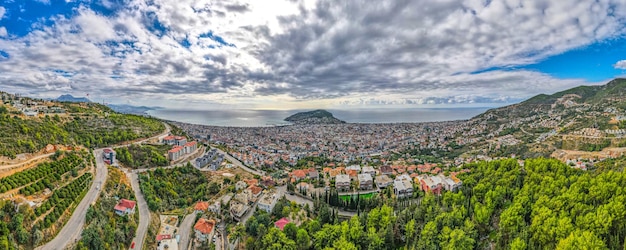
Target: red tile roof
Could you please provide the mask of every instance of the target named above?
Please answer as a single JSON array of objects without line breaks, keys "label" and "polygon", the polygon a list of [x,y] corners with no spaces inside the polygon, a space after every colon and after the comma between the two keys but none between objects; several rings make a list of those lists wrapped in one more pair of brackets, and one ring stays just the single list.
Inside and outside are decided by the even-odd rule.
[{"label": "red tile roof", "polygon": [[297,178],[300,179],[302,179],[306,177],[307,172],[306,172],[303,170],[296,170],[292,172],[292,175]]},{"label": "red tile roof", "polygon": [[213,220],[207,220],[203,218],[200,218],[196,224],[195,223],[194,229],[199,231],[203,234],[210,234],[212,231],[215,224],[215,221]]},{"label": "red tile roof", "polygon": [[209,203],[208,202],[204,202],[200,201],[198,202],[197,202],[194,208],[194,210],[201,211],[206,211],[208,209],[209,205]]},{"label": "red tile roof", "polygon": [[263,189],[260,187],[253,185],[254,186],[250,186],[248,189],[252,190],[251,191],[255,196],[261,193]]},{"label": "red tile roof", "polygon": [[275,222],[275,226],[279,228],[281,230],[283,230],[286,224],[290,223],[290,221],[286,218],[284,217],[279,220]]},{"label": "red tile roof", "polygon": [[193,142],[189,142],[184,145],[186,147],[190,147],[195,145],[198,143],[195,141],[191,141]]},{"label": "red tile roof", "polygon": [[176,138],[174,136],[170,135],[171,136],[167,136],[162,139],[164,140],[173,140]]},{"label": "red tile roof", "polygon": [[170,239],[172,238],[171,235],[157,235],[156,237],[156,241],[159,242],[162,240],[166,239]]},{"label": "red tile roof", "polygon": [[174,147],[170,150],[168,152],[174,153],[178,152],[183,149],[183,147],[177,146]]},{"label": "red tile roof", "polygon": [[124,211],[127,209],[131,209],[131,210],[136,206],[136,202],[134,201],[129,200],[125,199],[121,199],[118,204],[114,207],[114,210],[120,211]]}]

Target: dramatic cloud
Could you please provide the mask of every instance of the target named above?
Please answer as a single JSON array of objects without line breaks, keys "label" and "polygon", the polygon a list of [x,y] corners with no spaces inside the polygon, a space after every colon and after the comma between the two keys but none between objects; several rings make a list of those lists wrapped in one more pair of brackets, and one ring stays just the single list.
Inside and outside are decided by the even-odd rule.
[{"label": "dramatic cloud", "polygon": [[[38,95],[56,95],[63,92],[90,93],[109,99],[181,100],[206,101],[225,103],[303,102],[315,100],[348,105],[503,102],[516,101],[543,92],[552,92],[582,84],[591,84],[579,79],[558,79],[539,72],[514,69],[569,50],[626,34],[626,3],[620,0],[540,1],[422,1],[400,0],[362,1],[357,0],[275,1],[270,4],[260,1],[133,0],[121,5],[116,1],[103,1],[105,12],[83,5],[77,6],[69,16],[58,15],[51,18],[52,25],[34,25],[35,29],[23,37],[14,37],[0,28],[0,54],[0,87],[13,91],[29,92]],[[614,67],[626,69],[626,62],[620,61]],[[0,7],[0,19],[4,14],[4,8]]]},{"label": "dramatic cloud", "polygon": [[618,61],[618,62],[614,64],[614,67],[617,69],[626,69],[626,60],[622,60]]}]

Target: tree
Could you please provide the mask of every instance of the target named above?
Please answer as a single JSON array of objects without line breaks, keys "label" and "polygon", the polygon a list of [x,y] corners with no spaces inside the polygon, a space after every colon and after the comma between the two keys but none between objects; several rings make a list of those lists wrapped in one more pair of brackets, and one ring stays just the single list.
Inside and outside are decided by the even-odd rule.
[{"label": "tree", "polygon": [[515,238],[510,245],[510,249],[513,250],[526,250],[527,248],[527,244],[522,239],[518,237],[519,238]]},{"label": "tree", "polygon": [[298,231],[297,226],[293,223],[287,223],[283,229],[284,234],[290,239],[295,240],[296,240],[297,232]]},{"label": "tree", "polygon": [[218,185],[216,182],[212,182],[209,186],[209,193],[211,194],[215,194],[219,193],[220,189],[219,183]]},{"label": "tree", "polygon": [[474,247],[475,240],[465,234],[464,230],[456,229],[452,230],[448,227],[444,227],[440,236],[441,240],[441,248],[444,250],[451,249],[449,250],[460,249],[473,249]]},{"label": "tree", "polygon": [[603,241],[599,238],[592,232],[586,231],[575,231],[570,234],[567,238],[560,240],[556,247],[557,250],[565,250],[586,249],[608,249]]},{"label": "tree", "polygon": [[306,249],[308,248],[310,243],[310,239],[309,235],[306,230],[302,229],[299,229],[297,232],[296,239],[296,243],[299,249]]}]

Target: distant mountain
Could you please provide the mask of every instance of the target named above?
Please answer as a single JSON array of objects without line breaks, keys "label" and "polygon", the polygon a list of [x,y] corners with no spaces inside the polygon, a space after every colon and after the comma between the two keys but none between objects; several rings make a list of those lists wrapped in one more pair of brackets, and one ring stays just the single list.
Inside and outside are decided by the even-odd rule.
[{"label": "distant mountain", "polygon": [[54,100],[61,102],[90,102],[92,101],[87,98],[83,97],[79,98],[77,98],[69,94],[59,96],[57,99]]},{"label": "distant mountain", "polygon": [[140,106],[136,106],[124,104],[107,104],[108,108],[109,107],[116,112],[128,114],[144,115],[148,112],[147,111],[159,109],[163,109],[160,107],[154,107]]},{"label": "distant mountain", "polygon": [[334,117],[331,113],[325,110],[313,110],[315,111],[301,112],[297,113],[286,118],[283,120],[298,124],[303,124],[301,125],[312,124],[341,124],[346,122],[338,119]]}]

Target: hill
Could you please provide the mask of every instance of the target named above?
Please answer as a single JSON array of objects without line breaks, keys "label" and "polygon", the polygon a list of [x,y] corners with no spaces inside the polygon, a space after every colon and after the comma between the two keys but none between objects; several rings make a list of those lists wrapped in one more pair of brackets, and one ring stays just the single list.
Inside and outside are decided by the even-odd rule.
[{"label": "hill", "polygon": [[57,99],[54,100],[61,102],[90,102],[92,101],[87,98],[83,97],[79,98],[73,96],[69,94],[59,96]]},{"label": "hill", "polygon": [[334,117],[331,113],[325,110],[313,110],[315,111],[301,112],[297,113],[286,118],[283,120],[291,122],[295,124],[303,124],[301,125],[310,124],[342,124],[347,122],[338,119]]},{"label": "hill", "polygon": [[148,111],[157,109],[161,109],[161,107],[153,107],[141,106],[137,106],[122,104],[107,104],[107,106],[116,112],[121,113],[129,114],[144,115]]},{"label": "hill", "polygon": [[154,135],[164,130],[164,126],[159,120],[136,115],[120,114],[103,105],[95,103],[81,103],[50,101],[21,97],[0,92],[4,101],[0,105],[0,156],[13,158],[20,154],[38,152],[49,144],[56,145],[60,144],[68,146],[83,146],[88,148],[101,147],[121,142]]},{"label": "hill", "polygon": [[[581,86],[558,92],[550,95],[544,94],[538,95],[520,103],[490,110],[469,120],[469,126],[487,126],[483,138],[481,150],[488,148],[493,152],[494,145],[502,154],[496,156],[505,156],[509,154],[521,155],[525,157],[550,156],[553,151],[560,150],[599,151],[605,148],[612,147],[622,147],[626,145],[626,137],[619,129],[626,129],[626,79],[615,79],[604,85]],[[511,145],[502,146],[502,141],[522,141]]]}]

